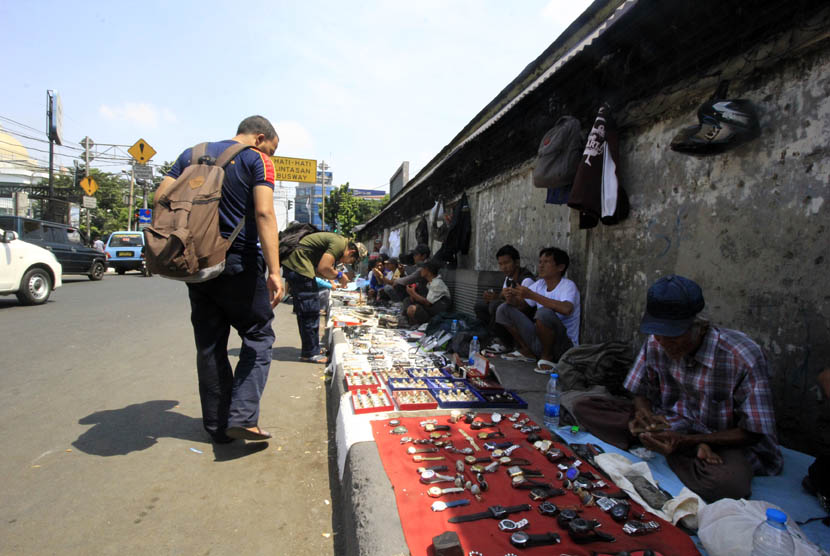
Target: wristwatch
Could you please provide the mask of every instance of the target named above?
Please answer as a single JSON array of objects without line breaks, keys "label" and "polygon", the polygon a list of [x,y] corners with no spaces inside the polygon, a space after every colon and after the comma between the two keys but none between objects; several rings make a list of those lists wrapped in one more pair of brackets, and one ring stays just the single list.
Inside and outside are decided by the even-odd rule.
[{"label": "wristwatch", "polygon": [[491,506],[484,512],[477,513],[458,516],[449,519],[448,521],[452,523],[459,523],[491,518],[501,520],[509,514],[530,510],[532,508],[530,504],[523,504],[521,505],[506,507],[497,505]]},{"label": "wristwatch", "polygon": [[527,548],[529,547],[556,544],[560,542],[560,537],[557,533],[550,532],[542,534],[531,535],[523,531],[517,531],[512,533],[510,539],[511,544],[519,548]]}]

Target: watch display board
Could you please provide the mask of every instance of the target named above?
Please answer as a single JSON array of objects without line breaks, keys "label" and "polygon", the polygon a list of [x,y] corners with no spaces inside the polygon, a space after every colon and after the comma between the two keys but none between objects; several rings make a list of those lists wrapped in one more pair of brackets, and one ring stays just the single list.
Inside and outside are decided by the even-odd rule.
[{"label": "watch display board", "polygon": [[360,389],[349,392],[353,408],[355,414],[373,413],[390,411],[394,410],[394,405],[386,393],[383,389],[372,390],[368,389]]},{"label": "watch display board", "polygon": [[[613,519],[610,511],[614,504],[599,494],[617,494],[621,491],[587,463],[574,464],[579,459],[567,445],[549,442],[535,445],[515,425],[530,425],[523,415],[513,415],[500,421],[488,413],[479,413],[470,424],[456,414],[451,416],[399,418],[399,424],[406,428],[408,437],[390,433],[395,427],[387,420],[372,420],[373,433],[384,468],[392,484],[404,534],[410,553],[414,555],[430,555],[432,538],[446,531],[458,533],[464,553],[497,554],[559,554],[588,555],[593,552],[613,554],[650,548],[657,553],[677,555],[699,554],[693,542],[687,534],[630,501],[628,519],[659,524],[658,530],[635,537],[624,532],[624,524]],[[528,537],[531,546],[559,536],[559,545],[523,549],[511,543],[511,535],[516,542]],[[552,488],[532,494],[528,481],[546,484]],[[461,468],[460,489],[451,481]],[[573,480],[565,481],[570,468],[577,469]],[[424,474],[431,466],[441,466],[444,470]],[[441,426],[441,434],[431,436],[428,430]],[[544,430],[535,433],[543,439],[550,439],[550,435]],[[616,540],[607,542],[607,534]]]},{"label": "watch display board", "polygon": [[414,410],[423,410],[436,409],[438,406],[437,402],[428,390],[403,390],[392,392],[392,396],[399,410],[403,411]]},{"label": "watch display board", "polygon": [[345,372],[344,375],[347,389],[352,391],[361,389],[376,390],[381,388],[381,383],[377,376],[372,371],[359,371],[357,372]]}]

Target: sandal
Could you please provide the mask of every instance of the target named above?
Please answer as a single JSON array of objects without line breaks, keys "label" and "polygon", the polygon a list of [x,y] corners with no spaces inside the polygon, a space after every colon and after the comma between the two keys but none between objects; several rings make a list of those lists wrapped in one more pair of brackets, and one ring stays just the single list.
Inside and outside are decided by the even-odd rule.
[{"label": "sandal", "polygon": [[300,361],[305,362],[323,364],[327,363],[328,360],[326,355],[322,354],[318,354],[310,357],[299,357]]},{"label": "sandal", "polygon": [[224,432],[230,439],[239,439],[251,441],[264,441],[272,438],[272,434],[259,428],[259,426],[254,426],[253,430],[242,427],[230,427]]},{"label": "sandal", "polygon": [[554,362],[544,359],[540,359],[533,370],[535,373],[547,375],[552,373],[556,371],[556,366]]}]

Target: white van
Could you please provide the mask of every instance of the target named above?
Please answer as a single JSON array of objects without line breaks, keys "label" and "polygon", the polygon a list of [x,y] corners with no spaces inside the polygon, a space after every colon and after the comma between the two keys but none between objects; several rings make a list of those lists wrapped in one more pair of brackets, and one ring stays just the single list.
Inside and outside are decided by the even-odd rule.
[{"label": "white van", "polygon": [[61,286],[62,266],[50,251],[30,243],[18,239],[17,232],[0,230],[0,295],[6,295],[15,294],[22,304],[31,305],[41,304],[46,302],[54,289]]}]

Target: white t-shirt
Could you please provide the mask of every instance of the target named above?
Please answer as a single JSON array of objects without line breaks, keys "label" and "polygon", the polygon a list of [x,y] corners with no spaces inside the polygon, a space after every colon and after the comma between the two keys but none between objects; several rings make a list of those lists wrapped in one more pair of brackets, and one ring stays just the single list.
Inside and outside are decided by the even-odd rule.
[{"label": "white t-shirt", "polygon": [[445,296],[449,298],[451,294],[449,289],[440,277],[435,277],[432,281],[427,284],[428,292],[426,298],[432,305]]},{"label": "white t-shirt", "polygon": [[[544,279],[539,279],[528,287],[536,293],[543,296],[554,300],[571,303],[574,308],[573,312],[567,316],[557,312],[556,314],[563,323],[567,331],[568,336],[574,345],[578,345],[580,316],[580,294],[574,282],[564,276],[552,291],[548,291],[546,283]],[[532,307],[540,307],[541,305],[530,299],[526,299],[525,302]]]}]

